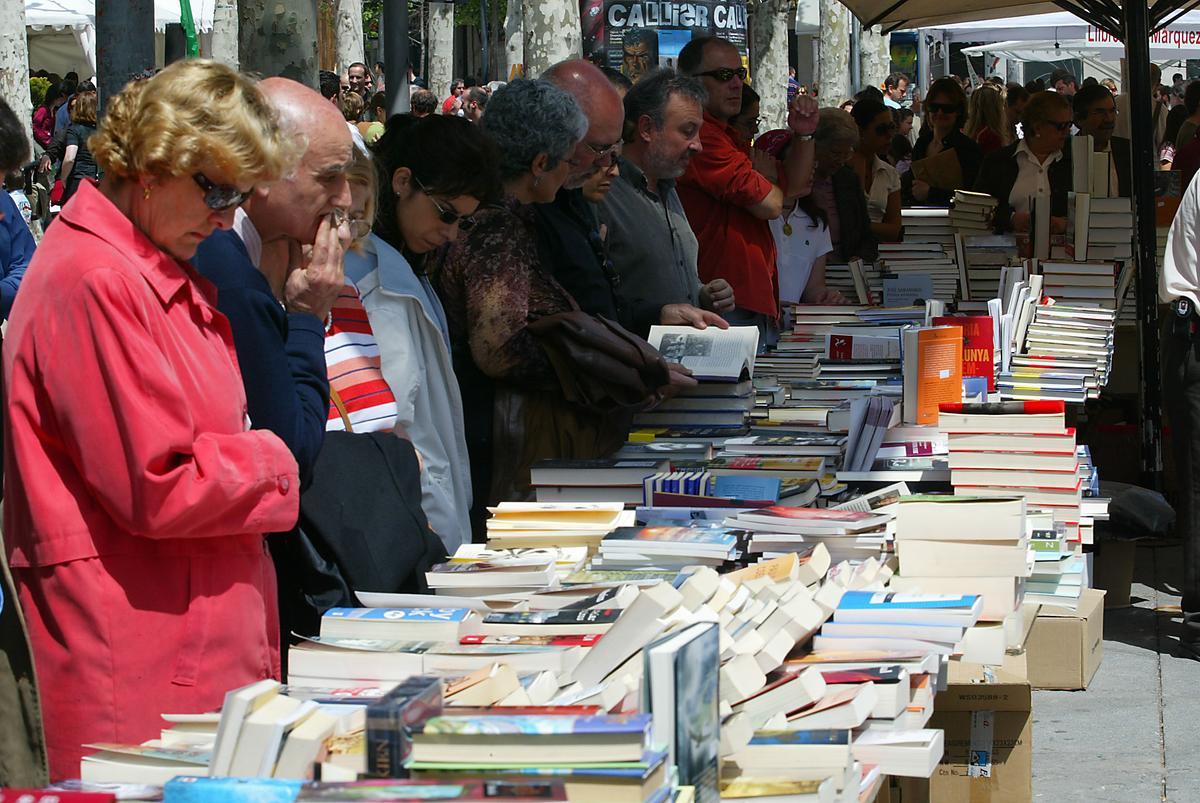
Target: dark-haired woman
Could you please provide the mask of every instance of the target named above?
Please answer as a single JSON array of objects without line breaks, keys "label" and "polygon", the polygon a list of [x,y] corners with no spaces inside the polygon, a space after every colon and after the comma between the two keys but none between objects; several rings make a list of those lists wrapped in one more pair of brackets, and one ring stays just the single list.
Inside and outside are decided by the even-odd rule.
[{"label": "dark-haired woman", "polygon": [[[913,151],[913,173],[905,180],[903,188],[905,204],[948,207],[956,189],[970,188],[974,185],[982,160],[982,154],[979,145],[960,131],[966,122],[967,99],[960,84],[954,78],[942,78],[932,83],[923,105],[925,115],[922,127]],[[935,187],[922,180],[916,179],[919,161],[947,152],[953,151],[958,163],[961,178],[958,187]]]},{"label": "dark-haired woman", "polygon": [[847,164],[855,173],[866,197],[872,234],[879,242],[896,242],[902,238],[901,204],[901,180],[897,169],[880,157],[887,154],[897,127],[892,111],[880,100],[871,97],[859,100],[851,113],[859,129],[859,141]]},{"label": "dark-haired woman", "polygon": [[50,144],[53,134],[55,113],[63,101],[61,84],[55,83],[48,88],[41,104],[35,111],[32,118],[32,130],[35,141],[44,149]]},{"label": "dark-haired woman", "polygon": [[66,134],[66,147],[60,171],[60,178],[65,186],[61,201],[62,206],[74,195],[80,183],[85,180],[96,180],[100,176],[97,164],[87,144],[90,137],[96,132],[97,118],[97,93],[93,91],[85,91],[76,95],[70,114],[71,122]]},{"label": "dark-haired woman", "polygon": [[[785,200],[781,217],[769,221],[776,246],[780,302],[825,305],[846,303],[839,291],[828,289],[825,282],[826,257],[834,250],[825,212],[817,206],[811,195],[812,184],[811,177],[808,186],[793,188],[803,196]],[[792,137],[791,132],[780,129],[765,133],[756,140],[754,147],[780,160],[785,158]]]},{"label": "dark-haired woman", "polygon": [[345,261],[346,277],[355,283],[379,346],[383,377],[395,397],[397,424],[404,429],[422,460],[422,509],[449,552],[471,540],[469,514],[472,498],[470,467],[466,443],[462,398],[453,365],[446,314],[425,272],[425,255],[453,241],[470,228],[479,205],[496,192],[495,155],[478,127],[462,118],[438,115],[419,118],[406,115],[394,117],[374,148],[378,185],[374,232],[361,243],[361,253],[348,252]]}]

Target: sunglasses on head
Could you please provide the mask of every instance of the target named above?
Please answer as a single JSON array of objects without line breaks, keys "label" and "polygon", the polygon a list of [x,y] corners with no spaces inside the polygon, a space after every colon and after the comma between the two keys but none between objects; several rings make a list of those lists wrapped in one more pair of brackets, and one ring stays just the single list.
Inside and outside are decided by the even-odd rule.
[{"label": "sunglasses on head", "polygon": [[250,196],[252,191],[241,192],[236,186],[231,185],[215,184],[202,173],[194,173],[193,178],[196,183],[204,192],[204,201],[209,210],[221,212],[242,205]]},{"label": "sunglasses on head", "polygon": [[434,195],[414,176],[413,178],[419,189],[428,197],[438,213],[439,220],[448,225],[457,224],[462,231],[468,231],[474,226],[475,220],[472,216],[460,214],[452,208],[442,205]]},{"label": "sunglasses on head", "polygon": [[929,102],[925,104],[928,110],[933,113],[955,113],[959,110],[956,105],[951,103],[943,103]]},{"label": "sunglasses on head", "polygon": [[745,67],[737,68],[719,68],[699,73],[696,75],[710,77],[721,83],[725,83],[736,77],[743,81],[746,79],[748,73]]}]

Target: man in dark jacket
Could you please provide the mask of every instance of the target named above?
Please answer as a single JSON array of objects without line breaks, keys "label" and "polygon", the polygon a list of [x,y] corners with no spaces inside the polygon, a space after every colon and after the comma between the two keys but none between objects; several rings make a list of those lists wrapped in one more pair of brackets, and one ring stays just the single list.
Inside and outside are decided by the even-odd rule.
[{"label": "man in dark jacket", "polygon": [[[353,145],[349,131],[338,109],[312,90],[288,79],[270,78],[260,85],[279,112],[284,130],[302,136],[307,147],[292,175],[265,187],[257,187],[236,214],[232,230],[217,231],[200,245],[192,264],[218,288],[218,309],[229,319],[245,390],[250,426],[275,432],[288,446],[298,462],[302,485],[309,485],[324,438],[329,411],[329,387],[324,349],[325,327],[331,308],[345,282],[341,264],[349,234],[344,214],[351,202],[347,176]],[[303,562],[297,558],[297,539],[286,533],[267,538],[278,576],[280,619],[284,644],[296,626],[297,601],[301,596]]]},{"label": "man in dark jacket", "polygon": [[1112,94],[1104,85],[1091,84],[1081,88],[1072,99],[1074,121],[1080,135],[1092,135],[1094,153],[1110,153],[1110,196],[1115,188],[1118,197],[1131,197],[1131,151],[1129,139],[1114,136],[1117,117],[1116,104]]}]

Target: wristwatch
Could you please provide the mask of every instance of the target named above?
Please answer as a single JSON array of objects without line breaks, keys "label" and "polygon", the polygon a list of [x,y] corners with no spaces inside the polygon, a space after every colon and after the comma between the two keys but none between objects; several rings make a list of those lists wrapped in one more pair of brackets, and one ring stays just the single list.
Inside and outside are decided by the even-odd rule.
[{"label": "wristwatch", "polygon": [[814,134],[795,134],[793,138],[796,141],[809,141],[814,138]]}]

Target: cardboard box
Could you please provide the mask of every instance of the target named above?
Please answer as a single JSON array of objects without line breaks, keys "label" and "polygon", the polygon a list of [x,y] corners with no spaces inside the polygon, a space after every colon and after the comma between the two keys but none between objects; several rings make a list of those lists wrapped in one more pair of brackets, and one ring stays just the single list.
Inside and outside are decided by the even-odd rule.
[{"label": "cardboard box", "polygon": [[1083,589],[1077,610],[1055,606],[1043,606],[1034,625],[1027,643],[1028,669],[1030,683],[1035,689],[1086,690],[1101,663],[1103,651],[1103,632],[1104,592],[1094,589]]},{"label": "cardboard box", "polygon": [[1002,667],[989,667],[951,662],[949,688],[936,696],[933,717],[927,727],[943,729],[945,739],[945,754],[929,780],[902,779],[897,797],[901,803],[924,801],[939,803],[1023,803],[1032,800],[1032,697],[1030,683],[1009,670],[1018,663],[1015,656],[1009,656]]}]

